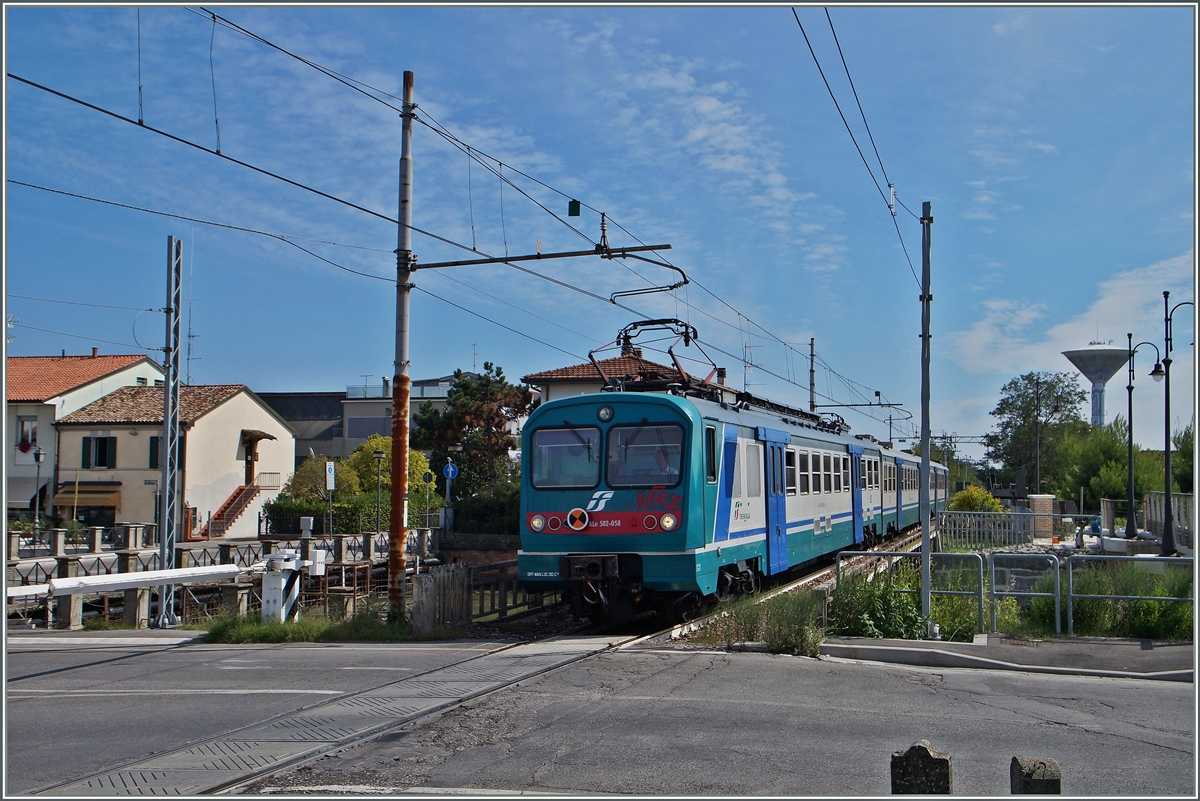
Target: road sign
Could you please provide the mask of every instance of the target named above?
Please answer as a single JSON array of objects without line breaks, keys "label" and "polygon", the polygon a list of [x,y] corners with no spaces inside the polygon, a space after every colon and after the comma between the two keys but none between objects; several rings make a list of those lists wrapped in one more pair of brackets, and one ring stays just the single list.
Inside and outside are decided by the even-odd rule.
[{"label": "road sign", "polygon": [[423,481],[428,484],[432,482],[434,478],[434,473],[426,471],[423,475]]},{"label": "road sign", "polygon": [[457,478],[459,471],[457,465],[451,462],[445,465],[443,469],[443,475],[448,479],[453,479]]},{"label": "road sign", "polygon": [[331,461],[325,462],[326,468],[326,489],[330,491],[335,490],[335,463]]}]

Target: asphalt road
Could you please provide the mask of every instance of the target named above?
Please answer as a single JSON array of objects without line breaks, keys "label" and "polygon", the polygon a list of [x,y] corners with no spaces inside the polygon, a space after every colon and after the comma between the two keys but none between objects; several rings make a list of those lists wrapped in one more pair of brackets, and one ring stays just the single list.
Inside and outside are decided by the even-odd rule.
[{"label": "asphalt road", "polygon": [[132,637],[83,633],[79,636],[51,633],[9,636],[6,655],[6,794],[26,793],[246,726],[348,693],[375,687],[491,651],[504,644],[479,641],[405,644],[173,645],[185,632],[143,633]]},{"label": "asphalt road", "polygon": [[1066,795],[1194,795],[1194,687],[1183,683],[1045,676],[1011,672],[924,669],[754,654],[621,652],[594,658],[469,703],[429,721],[255,783],[244,791],[262,793],[367,793],[456,788],[520,792],[704,795],[890,795],[890,756],[921,738],[952,756],[955,794],[1008,795],[1011,756],[1049,756],[1059,761]]},{"label": "asphalt road", "polygon": [[[520,683],[336,754],[260,780],[240,793],[371,794],[461,789],[505,792],[784,795],[889,795],[890,755],[922,738],[952,756],[955,794],[1008,795],[1008,766],[1013,755],[1053,757],[1062,768],[1065,795],[1195,795],[1195,695],[1192,683],[1036,675],[1010,671],[944,670],[750,653],[632,650],[595,657]],[[498,643],[470,642],[381,645],[151,646],[31,646],[10,637],[7,658],[7,795],[24,793],[267,719],[332,697],[399,679],[496,648]]]}]

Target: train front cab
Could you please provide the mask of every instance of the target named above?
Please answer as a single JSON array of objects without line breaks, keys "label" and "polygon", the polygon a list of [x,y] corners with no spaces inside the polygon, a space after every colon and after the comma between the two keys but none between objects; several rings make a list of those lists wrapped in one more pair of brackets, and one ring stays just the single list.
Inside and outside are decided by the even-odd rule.
[{"label": "train front cab", "polygon": [[[518,572],[527,590],[566,590],[573,594],[576,610],[606,617],[627,617],[639,608],[656,604],[660,593],[712,593],[715,576],[700,577],[695,552],[704,548],[703,459],[699,416],[692,403],[674,396],[643,393],[605,393],[544,403],[531,416],[523,430],[521,550],[518,555]],[[708,578],[711,586],[700,586],[701,578]]]}]

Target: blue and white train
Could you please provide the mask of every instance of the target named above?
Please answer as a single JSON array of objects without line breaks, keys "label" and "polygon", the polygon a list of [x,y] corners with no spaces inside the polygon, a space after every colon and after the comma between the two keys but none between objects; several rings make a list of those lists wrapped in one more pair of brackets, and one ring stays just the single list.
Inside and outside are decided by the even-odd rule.
[{"label": "blue and white train", "polygon": [[[688,614],[704,602],[758,589],[761,580],[836,551],[863,547],[918,524],[919,457],[891,449],[867,436],[853,437],[845,424],[684,376],[685,381],[626,383],[621,390],[545,402],[532,413],[522,433],[521,546],[518,557],[520,579],[528,591],[568,590],[577,613],[600,619],[626,619],[646,608],[673,615]],[[946,468],[931,465],[931,510],[944,509],[948,487]],[[654,391],[629,391],[641,384]]]}]

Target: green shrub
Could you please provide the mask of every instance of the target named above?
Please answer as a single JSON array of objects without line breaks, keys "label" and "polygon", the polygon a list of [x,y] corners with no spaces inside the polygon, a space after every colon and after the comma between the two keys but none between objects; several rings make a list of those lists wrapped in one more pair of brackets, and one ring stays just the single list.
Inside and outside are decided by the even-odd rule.
[{"label": "green shrub", "polygon": [[[1075,598],[1073,608],[1073,628],[1076,635],[1120,637],[1159,640],[1188,640],[1192,638],[1193,604],[1183,602],[1118,600],[1097,598]],[[1092,563],[1072,572],[1073,595],[1123,595],[1153,597],[1191,598],[1193,582],[1190,568],[1173,567],[1160,574],[1149,572],[1144,566],[1125,562]],[[1026,636],[1053,636],[1054,630],[1054,598],[1039,597],[1022,606],[1007,597],[997,613],[997,626],[1001,631]],[[1054,577],[1052,573],[1039,579],[1031,591],[1053,593]],[[1061,579],[1063,598],[1065,605],[1066,579],[1064,574]],[[1062,611],[1063,629],[1067,628],[1065,607]],[[1010,610],[1014,605],[1019,609],[1015,617]]]},{"label": "green shrub", "polygon": [[947,505],[947,509],[951,511],[976,512],[995,512],[1002,513],[1007,511],[1000,501],[993,496],[982,486],[974,485],[969,485],[962,490],[952,495]]},{"label": "green shrub", "polygon": [[813,657],[819,656],[819,646],[825,635],[816,620],[821,603],[813,593],[804,591],[781,594],[762,602],[744,599],[726,602],[722,605],[727,614],[709,623],[696,637],[696,641],[723,645],[728,648],[740,643],[764,642],[770,652],[795,654]]},{"label": "green shrub", "polygon": [[901,563],[869,580],[865,574],[843,575],[831,598],[828,629],[829,633],[863,637],[915,639],[925,635],[926,626],[917,606],[917,595],[898,591],[910,588],[913,573],[920,574],[909,565]]}]

